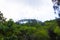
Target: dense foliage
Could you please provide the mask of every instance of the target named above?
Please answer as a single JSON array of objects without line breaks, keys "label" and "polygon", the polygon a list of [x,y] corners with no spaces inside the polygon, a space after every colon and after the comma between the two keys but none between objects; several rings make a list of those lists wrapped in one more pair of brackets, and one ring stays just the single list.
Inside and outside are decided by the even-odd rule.
[{"label": "dense foliage", "polygon": [[24,25],[18,24],[17,24],[11,19],[8,21],[3,22],[5,23],[1,22],[0,23],[0,40],[49,40],[54,39],[52,40],[56,39],[59,40],[60,34],[60,29],[55,20],[46,21],[44,22],[44,26],[38,23],[30,26],[30,24],[26,23],[28,24],[22,24]]},{"label": "dense foliage", "polygon": [[[0,40],[60,40],[60,27],[58,26],[59,24],[58,21],[54,20],[46,21],[43,23],[41,22],[40,24],[39,20],[37,23],[36,19],[34,22],[33,20],[31,24],[30,21],[28,23],[20,24],[15,22],[11,19],[7,21],[5,19],[1,14],[0,16]],[[3,19],[4,19],[4,20],[3,21]],[[57,23],[58,23],[58,24],[57,24]]]}]

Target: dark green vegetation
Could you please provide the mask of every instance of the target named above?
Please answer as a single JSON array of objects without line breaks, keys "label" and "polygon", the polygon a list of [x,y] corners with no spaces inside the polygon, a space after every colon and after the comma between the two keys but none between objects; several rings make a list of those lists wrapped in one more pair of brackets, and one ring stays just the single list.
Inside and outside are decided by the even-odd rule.
[{"label": "dark green vegetation", "polygon": [[3,22],[5,23],[1,22],[0,23],[0,40],[45,40],[56,39],[54,38],[59,39],[60,33],[60,29],[55,20],[48,21],[44,22],[44,25],[42,25],[38,23],[28,24],[30,23],[25,24],[21,25],[23,24],[17,24],[13,21],[11,19],[8,21]]},{"label": "dark green vegetation", "polygon": [[[2,20],[1,22],[0,20],[0,39],[1,40],[60,40],[60,29],[56,22],[56,20],[45,21],[44,23],[33,21],[31,24],[30,22],[23,24],[18,24],[16,23],[11,19],[7,21],[3,21],[2,19],[0,19],[1,20]],[[2,18],[4,17],[0,17]]]}]

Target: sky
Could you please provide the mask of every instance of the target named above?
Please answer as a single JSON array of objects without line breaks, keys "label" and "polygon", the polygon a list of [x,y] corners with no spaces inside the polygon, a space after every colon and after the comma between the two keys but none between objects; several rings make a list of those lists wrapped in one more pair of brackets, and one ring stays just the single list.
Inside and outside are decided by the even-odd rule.
[{"label": "sky", "polygon": [[36,19],[42,21],[50,20],[55,19],[55,13],[54,15],[53,5],[51,1],[52,0],[0,0],[0,11],[5,15],[3,16],[7,18],[7,20],[11,18],[15,21],[17,21],[23,19]]}]

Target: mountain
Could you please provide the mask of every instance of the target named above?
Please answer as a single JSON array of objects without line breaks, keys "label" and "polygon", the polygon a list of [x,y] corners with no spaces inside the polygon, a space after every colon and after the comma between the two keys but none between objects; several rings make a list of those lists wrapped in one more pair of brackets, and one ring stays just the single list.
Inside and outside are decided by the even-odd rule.
[{"label": "mountain", "polygon": [[35,19],[21,19],[23,20],[19,20],[15,23],[20,24],[30,24],[34,25],[37,24],[41,24],[42,26],[43,22],[40,21]]}]

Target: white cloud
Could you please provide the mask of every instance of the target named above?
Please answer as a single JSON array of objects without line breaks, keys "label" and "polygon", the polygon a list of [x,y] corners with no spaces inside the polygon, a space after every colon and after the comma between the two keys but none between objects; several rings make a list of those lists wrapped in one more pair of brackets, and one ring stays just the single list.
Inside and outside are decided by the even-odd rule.
[{"label": "white cloud", "polygon": [[[1,2],[0,4],[1,6],[0,6],[1,11],[3,12],[5,17],[14,19],[14,21],[20,20],[19,19],[23,19],[23,18],[33,18],[33,19],[38,19],[39,20],[45,21],[46,20],[54,19],[54,14],[53,14],[52,4],[51,1],[45,0],[45,1],[43,0],[40,1],[39,0],[35,0],[35,2],[34,2],[34,0],[33,0],[34,4],[33,3],[31,3],[32,2],[32,0],[30,0],[31,1],[30,4],[28,4],[29,2],[26,0],[24,1],[24,0],[21,1],[21,0],[20,1],[17,1],[17,0],[5,0],[5,1],[4,0],[0,0]],[[35,5],[35,4],[38,4],[38,5]],[[41,2],[41,3],[38,3]],[[37,2],[36,1],[37,1]],[[39,1],[39,2],[38,2]],[[20,3],[19,3],[20,2]],[[27,2],[27,3],[26,2]],[[36,3],[35,3],[36,2]],[[33,5],[32,5],[33,4]]]}]

